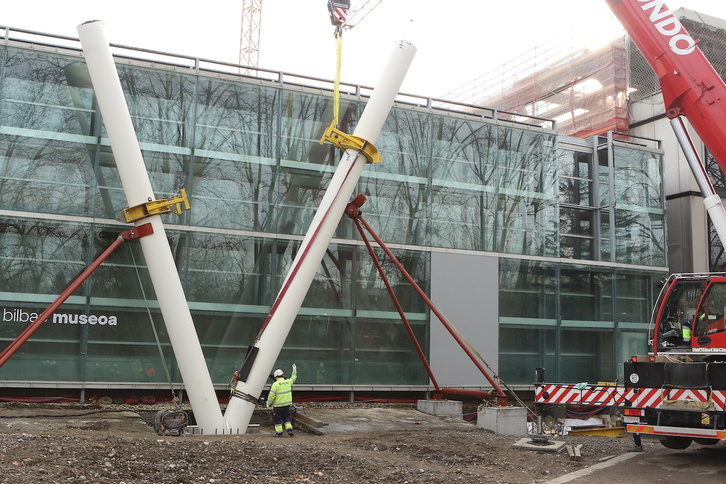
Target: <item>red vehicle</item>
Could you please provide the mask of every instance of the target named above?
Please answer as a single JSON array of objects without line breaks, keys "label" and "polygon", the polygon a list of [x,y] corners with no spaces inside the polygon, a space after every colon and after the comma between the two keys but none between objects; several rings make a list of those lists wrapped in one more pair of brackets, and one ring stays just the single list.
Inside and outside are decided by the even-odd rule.
[{"label": "red vehicle", "polygon": [[[726,439],[726,273],[711,274],[673,274],[666,280],[658,299],[651,319],[648,354],[630,357],[624,366],[624,386],[571,385],[551,384],[540,381],[535,384],[535,399],[538,406],[554,404],[589,405],[620,407],[628,432],[657,437],[667,448],[684,449],[694,441],[703,444],[714,444]],[[704,197],[704,203],[722,241],[726,241],[726,213],[686,132],[682,118],[686,117],[724,172],[726,165],[726,85],[675,16],[661,0],[606,0],[659,78],[668,118]]]}]

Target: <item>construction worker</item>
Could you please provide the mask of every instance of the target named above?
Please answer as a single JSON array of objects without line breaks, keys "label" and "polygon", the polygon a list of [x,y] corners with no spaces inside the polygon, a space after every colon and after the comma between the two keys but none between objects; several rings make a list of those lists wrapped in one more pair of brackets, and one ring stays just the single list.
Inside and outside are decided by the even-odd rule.
[{"label": "construction worker", "polygon": [[682,334],[683,344],[686,346],[691,346],[692,333],[691,322],[690,320],[685,320],[682,325]]},{"label": "construction worker", "polygon": [[292,371],[291,378],[286,379],[283,371],[280,369],[275,370],[273,374],[274,382],[271,386],[267,400],[267,406],[273,408],[273,418],[276,436],[283,437],[283,425],[289,436],[294,436],[291,420],[291,408],[293,399],[292,388],[297,378],[297,369],[295,364],[292,364]]}]

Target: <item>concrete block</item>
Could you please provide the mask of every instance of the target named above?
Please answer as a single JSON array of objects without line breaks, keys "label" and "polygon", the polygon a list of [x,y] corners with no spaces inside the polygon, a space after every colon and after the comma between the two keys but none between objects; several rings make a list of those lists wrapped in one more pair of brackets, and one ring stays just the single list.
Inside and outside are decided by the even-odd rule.
[{"label": "concrete block", "polygon": [[417,410],[427,414],[438,416],[452,417],[456,418],[463,419],[463,403],[460,401],[438,400],[418,400],[417,405]]},{"label": "concrete block", "polygon": [[493,407],[479,406],[477,416],[477,427],[487,429],[501,435],[522,436],[527,436],[527,417],[526,408],[522,407]]}]

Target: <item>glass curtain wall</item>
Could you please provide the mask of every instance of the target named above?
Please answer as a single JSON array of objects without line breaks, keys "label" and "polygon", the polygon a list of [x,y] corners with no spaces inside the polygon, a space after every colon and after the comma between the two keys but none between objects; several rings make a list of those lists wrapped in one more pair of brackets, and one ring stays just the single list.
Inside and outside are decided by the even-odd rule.
[{"label": "glass curtain wall", "polygon": [[[254,340],[297,251],[337,163],[337,150],[318,141],[332,118],[332,97],[313,90],[287,89],[278,84],[245,83],[174,69],[157,69],[119,64],[119,72],[156,197],[169,198],[185,187],[193,208],[180,216],[166,216],[169,240],[214,382],[224,385]],[[376,144],[385,162],[365,168],[358,190],[369,198],[362,211],[386,243],[397,244],[396,256],[425,290],[430,282],[430,250],[486,251],[503,254],[500,285],[503,331],[501,364],[524,382],[533,362],[545,360],[563,368],[578,368],[580,355],[564,351],[580,329],[593,333],[591,346],[577,348],[586,354],[612,353],[612,325],[562,327],[562,321],[613,321],[613,285],[606,276],[587,267],[564,271],[557,257],[587,258],[596,251],[597,234],[592,228],[594,169],[575,157],[566,175],[582,184],[572,192],[571,228],[563,232],[563,210],[555,133],[537,127],[492,121],[476,116],[395,107]],[[121,213],[127,204],[81,57],[5,46],[0,52],[0,265],[1,340],[10,342],[123,228]],[[138,243],[125,243],[0,372],[0,379],[126,382],[164,382],[168,370],[175,382],[180,380]],[[299,383],[348,384],[428,384],[426,374],[379,277],[349,220],[343,218],[279,358],[281,367],[295,361],[303,369]],[[644,234],[661,243],[663,229],[654,195],[660,187],[656,165],[646,152],[639,160],[638,171],[622,179],[624,188],[636,177],[648,182],[653,192],[612,215],[625,240],[616,250],[624,263],[657,264],[664,247],[635,250]],[[424,349],[428,351],[429,311],[383,255],[379,253],[397,295]],[[363,108],[361,99],[343,98],[340,107],[341,130],[352,132]],[[524,341],[517,337],[520,326],[537,329],[539,337]],[[566,234],[572,240],[565,255],[560,253],[559,238]],[[587,309],[587,314],[570,314],[569,306]],[[635,156],[626,147],[618,160]]]},{"label": "glass curtain wall", "polygon": [[[500,261],[500,376],[511,383],[532,383],[534,368],[545,367],[548,381],[575,382],[611,381],[622,378],[622,361],[633,355],[647,352],[647,332],[656,284],[665,272],[654,269],[665,265],[665,216],[662,186],[662,159],[658,149],[643,149],[643,142],[634,145],[608,137],[596,139],[596,150],[588,151],[583,147],[559,151],[560,256],[573,262],[565,263],[510,259]],[[637,271],[616,267],[594,267],[581,261],[588,259],[610,261],[613,253],[617,263],[655,268]]]}]

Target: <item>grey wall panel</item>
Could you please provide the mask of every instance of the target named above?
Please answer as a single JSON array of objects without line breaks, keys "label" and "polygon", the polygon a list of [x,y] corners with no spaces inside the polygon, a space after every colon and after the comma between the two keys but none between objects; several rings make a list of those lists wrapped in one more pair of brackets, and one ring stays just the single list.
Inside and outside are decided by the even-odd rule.
[{"label": "grey wall panel", "polygon": [[[498,259],[490,256],[433,252],[431,260],[431,295],[434,303],[445,316],[474,347],[494,370],[498,371]],[[430,359],[434,375],[441,387],[454,386],[489,385],[484,376],[464,352],[436,316],[431,313],[431,330]]]}]

